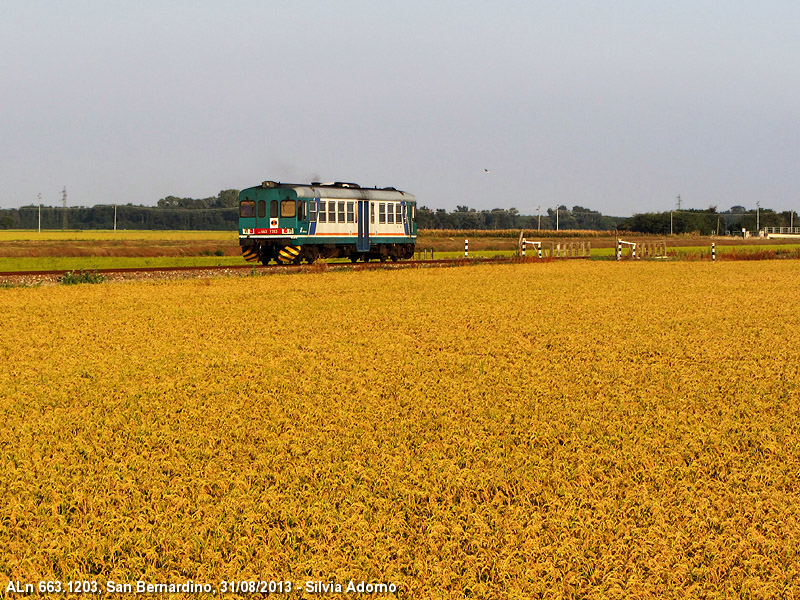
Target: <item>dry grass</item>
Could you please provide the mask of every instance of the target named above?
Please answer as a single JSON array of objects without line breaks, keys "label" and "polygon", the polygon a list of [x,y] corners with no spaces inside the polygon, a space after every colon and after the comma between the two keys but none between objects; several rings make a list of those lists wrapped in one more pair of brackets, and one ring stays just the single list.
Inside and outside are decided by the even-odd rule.
[{"label": "dry grass", "polygon": [[187,230],[173,231],[158,230],[154,231],[144,230],[68,230],[64,231],[48,230],[40,232],[33,230],[0,230],[0,242],[19,241],[46,242],[103,241],[210,241],[218,243],[228,242],[234,244],[238,242],[237,231],[191,231]]},{"label": "dry grass", "polygon": [[101,581],[216,581],[229,578],[394,581],[408,598],[576,598],[793,597],[800,594],[799,348],[795,341],[800,283],[796,262],[759,263],[551,263],[453,269],[318,273],[157,284],[134,283],[42,289],[0,289],[0,419],[0,572],[16,581],[94,576]]}]

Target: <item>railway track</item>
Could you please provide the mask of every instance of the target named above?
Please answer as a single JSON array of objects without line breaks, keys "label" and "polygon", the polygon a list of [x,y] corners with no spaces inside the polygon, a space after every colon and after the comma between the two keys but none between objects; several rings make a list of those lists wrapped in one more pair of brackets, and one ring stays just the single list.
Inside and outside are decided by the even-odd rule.
[{"label": "railway track", "polygon": [[74,273],[84,271],[108,276],[113,275],[122,278],[134,278],[139,275],[148,274],[155,276],[159,274],[183,274],[188,277],[194,272],[204,275],[235,272],[265,273],[273,271],[286,272],[317,270],[329,270],[350,269],[355,270],[408,268],[429,266],[434,267],[466,266],[480,264],[505,264],[527,262],[540,262],[538,258],[503,257],[487,258],[461,258],[410,260],[391,262],[360,262],[354,263],[342,262],[322,264],[282,265],[284,264],[264,265],[190,266],[97,269],[71,269],[0,272],[0,281],[18,278],[28,278],[57,279],[69,272]]}]

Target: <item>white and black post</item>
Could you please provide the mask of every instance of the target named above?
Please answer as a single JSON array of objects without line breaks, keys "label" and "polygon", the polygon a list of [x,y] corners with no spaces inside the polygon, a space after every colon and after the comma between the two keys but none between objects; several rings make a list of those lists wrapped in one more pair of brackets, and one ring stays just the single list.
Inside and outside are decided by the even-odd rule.
[{"label": "white and black post", "polygon": [[465,239],[464,248],[464,257],[465,259],[468,258],[468,239]]},{"label": "white and black post", "polygon": [[524,237],[522,240],[521,253],[521,255],[523,259],[526,257],[526,240]]},{"label": "white and black post", "polygon": [[711,252],[712,256],[712,262],[715,262],[716,258],[715,248],[715,244],[716,243],[712,242]]}]

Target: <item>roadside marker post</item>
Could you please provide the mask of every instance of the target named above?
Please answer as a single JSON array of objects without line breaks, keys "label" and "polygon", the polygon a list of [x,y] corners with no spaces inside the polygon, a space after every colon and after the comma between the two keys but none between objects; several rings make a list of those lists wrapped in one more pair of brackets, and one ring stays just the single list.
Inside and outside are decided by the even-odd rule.
[{"label": "roadside marker post", "polygon": [[468,258],[468,239],[465,239],[464,248],[464,257],[465,259]]},{"label": "roadside marker post", "polygon": [[712,242],[711,253],[712,251],[712,262],[715,262],[716,258],[715,248],[715,244],[716,243]]}]

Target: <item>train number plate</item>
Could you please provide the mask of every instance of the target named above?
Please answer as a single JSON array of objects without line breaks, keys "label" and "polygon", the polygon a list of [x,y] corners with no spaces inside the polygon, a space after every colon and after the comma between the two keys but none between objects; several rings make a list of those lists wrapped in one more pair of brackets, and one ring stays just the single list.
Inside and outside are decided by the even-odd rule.
[{"label": "train number plate", "polygon": [[258,228],[254,230],[254,235],[282,235],[293,234],[293,228],[272,228],[260,229]]}]

